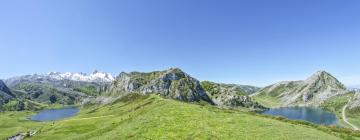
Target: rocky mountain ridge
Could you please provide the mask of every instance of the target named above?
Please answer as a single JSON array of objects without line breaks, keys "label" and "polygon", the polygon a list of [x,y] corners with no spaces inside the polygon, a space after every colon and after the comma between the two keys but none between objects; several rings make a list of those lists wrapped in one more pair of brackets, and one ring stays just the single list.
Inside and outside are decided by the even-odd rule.
[{"label": "rocky mountain ridge", "polygon": [[244,86],[233,84],[224,84],[216,83],[208,81],[202,81],[201,84],[216,105],[228,107],[242,107],[251,108],[264,109],[266,108],[262,106],[256,102],[251,99],[248,95],[252,94],[251,90],[256,90],[259,88],[250,86]]},{"label": "rocky mountain ridge", "polygon": [[95,71],[95,72],[91,74],[77,73],[57,73],[53,72],[48,74],[36,74],[20,76],[10,78],[5,80],[6,85],[10,88],[17,97],[22,100],[29,99],[36,102],[48,104],[52,104],[56,103],[66,105],[71,105],[76,104],[80,102],[84,99],[93,96],[98,96],[102,92],[106,91],[113,79],[111,75],[107,73]]},{"label": "rocky mountain ridge", "polygon": [[118,76],[117,76],[115,80],[112,84],[109,92],[119,96],[123,96],[130,93],[153,94],[157,94],[163,97],[168,98],[189,102],[195,102],[204,101],[213,104],[213,102],[207,94],[203,88],[198,80],[192,77],[181,70],[177,68],[173,68],[163,71],[156,71],[148,73],[135,72],[127,73],[123,72]]},{"label": "rocky mountain ridge", "polygon": [[258,100],[266,100],[270,99],[276,104],[280,106],[306,105],[319,105],[324,101],[332,97],[347,93],[346,87],[334,77],[330,74],[324,71],[318,71],[306,80],[302,81],[286,81],[277,83],[264,88],[259,91],[253,95],[254,98],[258,98]]},{"label": "rocky mountain ridge", "polygon": [[91,74],[81,73],[74,73],[68,72],[64,73],[54,72],[48,73],[47,76],[48,76],[55,79],[60,80],[70,80],[74,81],[91,82],[111,82],[115,79],[114,78],[110,73],[100,72],[96,70]]}]

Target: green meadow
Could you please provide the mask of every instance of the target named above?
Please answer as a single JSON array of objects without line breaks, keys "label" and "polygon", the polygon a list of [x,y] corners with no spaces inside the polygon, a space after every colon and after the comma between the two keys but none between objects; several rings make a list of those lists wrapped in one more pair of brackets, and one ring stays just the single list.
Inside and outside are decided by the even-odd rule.
[{"label": "green meadow", "polygon": [[109,139],[246,139],[257,140],[272,139],[295,140],[300,139],[313,140],[359,139],[359,135],[351,130],[332,127],[319,126],[304,122],[295,121],[291,121],[281,118],[265,116],[252,113],[235,110],[225,109],[221,109],[208,105],[191,104],[163,98],[154,95],[148,96],[142,96],[134,94],[118,100],[112,104],[103,106],[91,105],[82,108],[80,113],[76,116],[65,120],[47,123],[30,121],[26,118],[33,113],[29,112],[8,112],[0,114],[1,126],[0,124],[1,140],[20,131],[25,131],[33,129],[39,130],[35,136],[28,139],[39,140],[72,139],[88,140]]}]

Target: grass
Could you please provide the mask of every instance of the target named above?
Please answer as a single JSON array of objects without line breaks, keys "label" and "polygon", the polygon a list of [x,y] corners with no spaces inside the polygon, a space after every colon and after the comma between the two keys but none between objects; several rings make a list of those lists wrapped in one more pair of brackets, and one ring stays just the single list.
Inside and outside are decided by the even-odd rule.
[{"label": "grass", "polygon": [[214,98],[216,98],[225,92],[225,93],[230,92],[235,92],[235,95],[242,96],[246,96],[247,94],[244,90],[240,88],[240,86],[232,84],[221,84],[208,81],[202,81],[201,84],[204,88],[208,94]]},{"label": "grass", "polygon": [[73,90],[84,93],[91,96],[96,96],[100,94],[100,91],[94,86],[81,86],[83,87],[78,87]]},{"label": "grass", "polygon": [[262,105],[266,106],[267,107],[274,108],[279,107],[281,106],[281,102],[275,97],[265,95],[261,95],[260,93],[260,95],[252,97],[254,100]]},{"label": "grass", "polygon": [[20,112],[14,112],[16,111],[13,112],[1,112],[0,115],[0,139],[6,139],[6,138],[15,134],[19,132],[25,132],[34,129],[36,130],[41,128],[42,126],[46,126],[46,123],[31,121],[27,118],[35,113],[33,112],[27,111],[29,112],[24,111]]},{"label": "grass", "polygon": [[[336,113],[336,114],[340,121],[339,120],[339,125],[350,128],[352,127],[345,123],[342,117],[342,110],[344,106],[348,103],[349,99],[353,97],[354,95],[354,93],[353,92],[349,92],[349,93],[339,96],[334,97],[328,100],[321,105],[321,107],[332,112]],[[350,122],[357,126],[360,126],[360,117],[358,114],[354,114],[350,111],[347,110],[346,113],[347,117],[349,121]]]},{"label": "grass", "polygon": [[360,116],[350,116],[352,117],[348,117],[348,121],[358,127],[360,127]]},{"label": "grass", "polygon": [[127,99],[122,99],[111,105],[103,106],[91,107],[83,109],[79,115],[71,119],[57,122],[54,124],[46,124],[36,136],[32,138],[37,140],[70,139],[151,139],[260,139],[291,139],[295,140],[300,139],[334,140],[344,138],[343,133],[339,134],[331,131],[325,127],[321,130],[313,126],[299,123],[291,123],[262,116],[248,113],[231,110],[224,110],[216,108],[212,106],[191,104],[161,98],[157,96],[137,96],[133,95],[133,97],[127,97]]},{"label": "grass", "polygon": [[[26,132],[32,130],[38,130],[44,126],[46,126],[52,123],[46,122],[38,122],[29,120],[29,117],[36,114],[36,112],[34,111],[9,111],[5,112],[0,112],[0,140],[5,139],[16,134],[17,133],[21,133]],[[57,109],[62,108],[65,106],[58,104],[48,105],[42,104],[28,100],[26,100],[25,105],[27,106],[36,106],[36,108],[43,109]]]},{"label": "grass", "polygon": [[11,112],[1,113],[0,118],[0,124],[1,140],[20,131],[27,131],[31,129],[41,129],[36,135],[29,139],[38,140],[71,139],[87,140],[110,139],[213,139],[242,139],[257,140],[276,139],[309,140],[314,139],[319,140],[358,139],[358,135],[350,130],[321,126],[299,121],[290,121],[280,117],[271,117],[253,113],[243,112],[235,110],[221,109],[208,105],[191,104],[168,99],[164,99],[154,95],[142,96],[135,94],[131,94],[109,105],[103,106],[90,106],[86,108],[82,108],[80,113],[75,117],[61,121],[45,123],[29,121],[25,118],[33,113],[31,112]]},{"label": "grass", "polygon": [[342,108],[348,103],[348,99],[352,97],[354,95],[351,93],[347,93],[349,94],[346,94],[339,96],[334,97],[328,100],[321,105],[321,107],[333,112],[335,112],[341,114]]},{"label": "grass", "polygon": [[358,127],[360,127],[360,107],[356,107],[351,109],[349,108],[348,107],[346,111],[347,115],[346,113],[349,122],[357,126]]}]

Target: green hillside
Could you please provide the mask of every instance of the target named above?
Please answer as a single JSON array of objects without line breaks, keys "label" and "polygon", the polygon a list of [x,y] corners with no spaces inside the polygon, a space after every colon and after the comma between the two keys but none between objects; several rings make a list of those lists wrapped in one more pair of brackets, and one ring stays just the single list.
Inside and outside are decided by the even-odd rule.
[{"label": "green hillside", "polygon": [[[11,113],[7,113],[0,115],[1,123],[6,122],[12,122],[10,127],[0,127],[0,132],[6,132],[7,135],[13,135],[9,132],[15,133],[17,129],[23,130],[36,128],[41,130],[34,137],[30,138],[35,140],[74,139],[147,139],[257,139],[261,140],[268,139],[306,139],[327,140],[347,138],[356,138],[352,131],[313,125],[306,123],[296,122],[280,119],[276,119],[250,113],[242,112],[234,110],[224,110],[208,105],[203,105],[191,104],[167,99],[163,99],[156,95],[142,96],[136,94],[132,94],[117,101],[113,104],[104,106],[89,106],[82,109],[80,114],[73,118],[53,123],[42,123],[25,120],[26,113],[15,113],[9,117]],[[21,118],[21,123],[15,123]]]}]

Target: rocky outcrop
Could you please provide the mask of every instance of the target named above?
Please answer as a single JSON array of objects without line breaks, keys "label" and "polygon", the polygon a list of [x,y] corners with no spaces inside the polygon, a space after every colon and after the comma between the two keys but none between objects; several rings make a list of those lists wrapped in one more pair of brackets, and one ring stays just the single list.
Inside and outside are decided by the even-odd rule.
[{"label": "rocky outcrop", "polygon": [[163,71],[158,71],[147,73],[136,72],[126,73],[124,72],[117,76],[114,82],[113,82],[109,91],[112,95],[123,96],[130,93],[151,94],[157,94],[163,97],[168,98],[175,99],[188,102],[195,102],[204,101],[213,104],[212,100],[211,100],[206,92],[201,85],[199,81],[177,68],[173,68]]},{"label": "rocky outcrop", "polygon": [[255,108],[262,109],[266,108],[262,106],[261,105],[254,101],[248,96],[249,92],[244,91],[244,90],[241,86],[233,84],[221,84],[208,81],[202,81],[201,84],[209,95],[215,104],[220,106],[231,107],[238,107]]},{"label": "rocky outcrop", "polygon": [[324,71],[318,71],[313,75],[309,78],[303,81],[287,81],[278,83],[264,88],[259,91],[253,95],[256,98],[275,99],[277,103],[281,106],[305,105],[319,105],[329,98],[348,93],[345,86],[341,83],[334,77],[328,73]]},{"label": "rocky outcrop", "polygon": [[1,79],[0,81],[0,106],[8,102],[10,102],[8,101],[15,98],[15,96],[5,84]]},{"label": "rocky outcrop", "polygon": [[360,91],[353,91],[354,95],[352,99],[350,100],[349,105],[349,109],[354,112],[357,111],[355,112],[360,113],[359,111],[360,109]]}]

